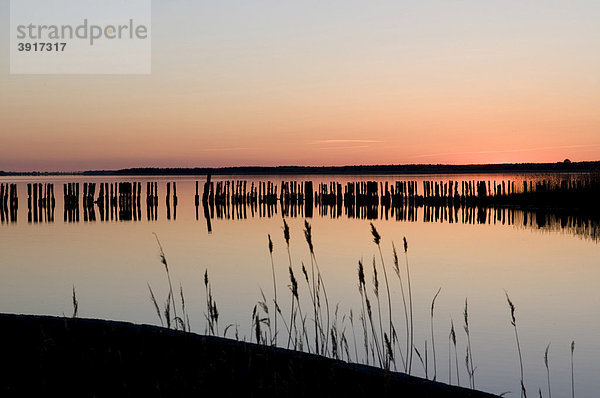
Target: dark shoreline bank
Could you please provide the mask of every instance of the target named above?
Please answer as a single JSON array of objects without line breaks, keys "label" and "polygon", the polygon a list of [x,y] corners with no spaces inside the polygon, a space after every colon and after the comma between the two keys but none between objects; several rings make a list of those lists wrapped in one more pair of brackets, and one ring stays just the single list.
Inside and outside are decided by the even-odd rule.
[{"label": "dark shoreline bank", "polygon": [[380,165],[326,166],[281,166],[265,167],[259,166],[184,168],[164,168],[144,167],[115,170],[93,170],[69,173],[55,172],[8,172],[0,171],[0,176],[17,176],[70,175],[103,176],[196,175],[327,175],[352,175],[356,174],[365,175],[391,175],[398,174],[402,175],[459,174],[488,174],[511,173],[569,173],[592,172],[600,171],[600,161],[586,161],[581,162],[490,164],[455,165],[439,164]]},{"label": "dark shoreline bank", "polygon": [[198,396],[213,392],[221,396],[345,396],[458,397],[495,397],[490,394],[447,385],[363,365],[357,365],[309,354],[225,339],[175,331],[153,326],[101,320],[22,315],[0,314],[0,330],[3,358],[6,368],[0,375],[0,393],[3,397],[16,396],[121,396]]}]

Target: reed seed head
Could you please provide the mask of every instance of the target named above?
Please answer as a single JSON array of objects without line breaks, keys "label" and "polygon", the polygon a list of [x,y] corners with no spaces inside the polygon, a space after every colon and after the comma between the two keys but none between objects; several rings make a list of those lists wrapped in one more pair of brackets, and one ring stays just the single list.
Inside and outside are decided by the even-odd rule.
[{"label": "reed seed head", "polygon": [[314,252],[314,250],[312,240],[312,234],[311,225],[305,219],[305,231],[304,229],[305,238],[308,244],[311,254],[315,253]]},{"label": "reed seed head", "polygon": [[268,234],[268,243],[269,251],[272,255],[273,251],[273,243],[271,239],[270,234]]},{"label": "reed seed head", "polygon": [[262,287],[260,290],[262,299],[263,300],[258,302],[258,303],[264,312],[268,315],[269,313],[269,311],[266,298],[262,289]]},{"label": "reed seed head", "polygon": [[168,266],[166,258],[164,251],[157,234],[155,233],[153,233],[156,239],[157,243],[158,244],[160,253],[159,254],[161,263],[163,264],[165,268],[167,273],[168,273]]},{"label": "reed seed head", "polygon": [[571,354],[575,353],[574,352],[575,346],[575,341],[573,340],[571,344]]},{"label": "reed seed head", "polygon": [[362,288],[365,284],[364,268],[363,267],[362,260],[359,260],[358,265],[358,272],[359,284],[359,288]]},{"label": "reed seed head", "polygon": [[73,318],[76,318],[78,313],[78,301],[76,297],[76,292],[74,284],[73,286],[72,293],[73,311]]},{"label": "reed seed head", "polygon": [[305,267],[303,262],[302,265],[302,272],[304,276],[306,281],[308,282],[306,283],[309,283],[309,279],[306,268]]},{"label": "reed seed head", "polygon": [[511,324],[514,326],[516,326],[515,312],[515,307],[511,300],[510,299],[508,294],[505,290],[505,293],[507,300],[511,313]]},{"label": "reed seed head", "polygon": [[218,321],[219,313],[217,307],[216,301],[213,300],[213,304],[211,309],[212,317],[217,323]]},{"label": "reed seed head", "polygon": [[290,265],[289,270],[289,271],[291,286],[292,293],[295,298],[298,299],[298,286],[297,281],[295,277],[292,269]]},{"label": "reed seed head", "polygon": [[372,313],[370,301],[368,298],[368,297],[365,296],[366,305],[367,307],[367,312],[370,320],[371,318],[372,320]]},{"label": "reed seed head", "polygon": [[441,291],[441,287],[440,287],[434,297],[431,304],[431,316],[433,319],[434,313],[435,302],[437,298]]},{"label": "reed seed head", "polygon": [[549,343],[546,348],[545,350],[544,357],[544,362],[547,369],[548,369],[549,366],[548,361],[548,355],[549,351],[550,343]]},{"label": "reed seed head", "polygon": [[406,237],[403,237],[404,250],[405,252],[406,253],[408,249],[408,245]]},{"label": "reed seed head", "polygon": [[397,275],[399,275],[400,270],[399,269],[399,262],[396,247],[395,249],[395,245],[392,241],[393,255],[393,263],[394,269]]},{"label": "reed seed head", "polygon": [[389,338],[388,337],[387,333],[384,333],[384,339],[387,350],[388,356],[390,361],[393,362],[394,362],[394,354],[392,346]]},{"label": "reed seed head", "polygon": [[469,300],[465,299],[464,319],[465,324],[464,328],[465,328],[466,333],[469,333],[468,313],[468,301]]},{"label": "reed seed head", "polygon": [[286,243],[289,247],[290,236],[290,232],[289,227],[285,219],[283,219],[284,227],[283,226],[284,232],[284,238],[286,242]]},{"label": "reed seed head", "polygon": [[451,321],[451,326],[450,337],[455,347],[456,347],[456,335],[452,319]]},{"label": "reed seed head", "polygon": [[381,240],[381,237],[373,224],[374,223],[370,223],[372,236],[373,236],[373,240],[375,244],[379,245]]},{"label": "reed seed head", "polygon": [[182,303],[182,307],[185,308],[185,299],[183,290],[182,285],[180,282],[180,295]]},{"label": "reed seed head", "polygon": [[377,297],[378,295],[379,289],[379,285],[377,272],[376,263],[375,257],[373,257],[373,276],[374,292]]},{"label": "reed seed head", "polygon": [[256,315],[255,318],[254,323],[255,321],[255,336],[258,344],[260,344],[261,336],[262,335],[260,325],[260,320],[258,319],[258,315]]}]

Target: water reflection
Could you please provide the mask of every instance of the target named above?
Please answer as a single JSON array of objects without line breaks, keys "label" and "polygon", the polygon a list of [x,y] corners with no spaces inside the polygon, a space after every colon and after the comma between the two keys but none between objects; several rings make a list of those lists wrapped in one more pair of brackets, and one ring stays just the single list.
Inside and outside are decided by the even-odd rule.
[{"label": "water reflection", "polygon": [[[515,376],[514,348],[505,305],[503,288],[516,298],[525,328],[523,337],[525,358],[541,359],[548,340],[558,347],[574,338],[587,350],[576,357],[582,394],[595,388],[597,315],[598,244],[560,236],[566,234],[598,240],[598,217],[593,212],[530,207],[524,208],[530,197],[523,195],[551,185],[527,180],[516,177],[484,176],[485,185],[467,181],[474,176],[448,176],[431,183],[431,176],[368,177],[350,176],[270,177],[270,181],[241,176],[228,183],[223,177],[203,178],[95,178],[79,177],[35,179],[10,180],[21,195],[21,204],[15,208],[15,222],[11,224],[11,202],[6,200],[5,225],[0,225],[4,312],[59,314],[70,308],[72,284],[77,285],[84,316],[126,320],[141,323],[156,323],[154,309],[149,301],[146,281],[157,287],[163,286],[163,273],[152,232],[160,234],[177,282],[182,280],[195,329],[202,333],[204,297],[200,288],[206,267],[220,286],[217,291],[224,324],[239,322],[243,335],[247,333],[249,315],[262,287],[270,300],[271,268],[268,257],[267,234],[273,237],[278,286],[288,285],[287,256],[280,220],[285,216],[292,232],[291,256],[296,267],[310,259],[302,234],[303,220],[308,218],[316,233],[315,242],[333,303],[342,303],[342,312],[358,307],[356,284],[357,259],[368,261],[376,249],[369,234],[369,221],[384,220],[375,223],[385,240],[384,256],[391,256],[391,243],[407,235],[415,258],[415,301],[422,309],[414,312],[422,331],[428,331],[431,299],[440,286],[444,287],[436,309],[440,315],[436,341],[447,339],[451,318],[461,319],[464,300],[468,295],[471,304],[479,375],[478,386],[496,392],[506,390]],[[551,360],[557,370],[569,364],[568,352],[556,351]],[[53,212],[67,209],[67,221],[52,218]],[[530,384],[543,382],[531,364]],[[568,372],[556,371],[557,390]],[[418,338],[420,350],[428,332]],[[26,184],[31,183],[30,205]],[[519,230],[535,230],[541,233],[525,233]]]}]

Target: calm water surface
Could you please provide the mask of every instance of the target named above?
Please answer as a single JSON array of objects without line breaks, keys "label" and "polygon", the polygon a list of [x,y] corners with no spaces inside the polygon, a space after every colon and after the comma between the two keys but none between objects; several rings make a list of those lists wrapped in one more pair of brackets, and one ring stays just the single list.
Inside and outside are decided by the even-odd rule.
[{"label": "calm water surface", "polygon": [[[402,301],[397,279],[391,270],[393,241],[400,248],[403,236],[408,239],[415,315],[415,343],[422,354],[428,340],[430,376],[433,368],[429,319],[431,301],[438,288],[442,288],[435,310],[435,333],[438,380],[448,382],[448,340],[451,318],[456,326],[462,386],[468,381],[464,363],[466,337],[462,327],[465,297],[468,301],[476,387],[493,393],[512,392],[511,396],[519,396],[519,363],[504,288],[508,291],[517,308],[516,315],[523,354],[527,394],[536,395],[539,386],[547,397],[544,351],[548,343],[552,388],[554,396],[570,396],[570,341],[575,340],[575,385],[577,397],[597,397],[600,362],[600,248],[595,227],[584,222],[549,219],[543,226],[520,211],[489,218],[487,223],[423,222],[423,209],[419,209],[413,221],[399,221],[392,215],[372,220],[315,212],[311,219],[315,249],[332,307],[339,303],[339,314],[358,313],[361,306],[357,283],[357,263],[361,258],[367,265],[367,280],[370,284],[372,257],[379,254],[370,234],[369,221],[374,223],[382,237],[382,248],[391,282],[394,320],[401,342],[404,338]],[[98,182],[141,181],[144,196],[147,178],[68,177],[28,178],[3,178],[0,182],[17,183],[20,201],[17,222],[0,224],[0,312],[59,315],[72,313],[71,292],[75,284],[80,316],[159,324],[146,284],[150,284],[161,302],[165,300],[168,289],[154,233],[160,236],[174,283],[183,287],[193,330],[202,333],[205,329],[204,313],[205,299],[203,276],[207,268],[220,312],[219,328],[237,323],[241,338],[250,339],[251,312],[263,289],[268,298],[272,295],[271,268],[266,235],[272,235],[280,305],[284,314],[289,314],[288,259],[282,229],[281,208],[267,218],[247,211],[245,219],[235,212],[212,220],[209,234],[201,205],[197,216],[194,200],[196,177],[156,177],[149,180],[159,182],[158,220],[147,220],[143,198],[140,221],[100,221],[99,212],[94,222],[63,222],[62,183],[67,182]],[[28,223],[26,189],[27,182],[54,182],[56,194],[54,222]],[[300,211],[296,217],[287,217],[291,232],[291,255],[298,277],[301,263],[310,264],[308,248],[303,236],[304,217]],[[271,176],[259,178],[280,184],[282,180],[325,182],[351,180],[419,180],[426,177]],[[165,203],[166,181],[177,181],[178,205],[167,220]],[[307,286],[301,283],[300,293],[305,308],[309,309]],[[471,176],[433,177],[434,180],[471,180]],[[424,376],[422,365],[416,358],[412,369]],[[351,352],[354,348],[348,321],[346,325]],[[363,334],[355,318],[357,340]],[[488,178],[524,179],[515,175]]]}]

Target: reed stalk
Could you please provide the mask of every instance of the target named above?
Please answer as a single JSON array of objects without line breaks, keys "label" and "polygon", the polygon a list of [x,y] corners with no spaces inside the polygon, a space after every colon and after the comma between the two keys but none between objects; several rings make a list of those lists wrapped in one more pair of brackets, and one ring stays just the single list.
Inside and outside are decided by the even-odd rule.
[{"label": "reed stalk", "polygon": [[341,344],[338,329],[337,322],[338,324],[338,320],[339,302],[335,308],[333,321],[330,333],[331,337],[331,341],[332,357],[339,360],[340,352],[343,357],[343,352],[340,348],[339,344]]},{"label": "reed stalk", "polygon": [[392,344],[387,334],[384,334],[384,340],[385,346],[387,349],[387,356],[386,360],[388,364],[387,366],[388,366],[387,370],[389,370],[391,362],[392,363],[394,363],[394,368],[396,367],[395,364],[394,349],[392,348]]},{"label": "reed stalk", "polygon": [[212,295],[212,290],[211,285],[209,279],[208,271],[206,268],[204,276],[204,280],[206,295],[206,304],[207,308],[205,316],[208,324],[207,330],[209,334],[214,335],[218,335],[218,324],[219,312],[217,306],[217,304]]},{"label": "reed stalk", "polygon": [[[313,307],[313,311],[315,334],[315,353],[319,355],[319,341],[320,325],[317,301],[317,294],[314,267],[314,261],[312,255],[313,250],[310,226],[306,227],[307,223],[306,223],[304,232],[306,241],[307,241],[311,255],[310,259],[311,261],[311,279],[313,283],[309,282],[308,275],[304,266],[302,268],[306,280],[309,287],[309,293]],[[286,241],[289,241],[289,228],[284,219],[284,236],[286,236]],[[288,255],[289,253],[289,242],[288,244]],[[290,259],[290,265],[291,263],[291,257]]]},{"label": "reed stalk", "polygon": [[252,325],[255,332],[255,336],[256,342],[257,344],[261,344],[262,338],[262,331],[260,325],[261,323],[260,318],[258,312],[257,305],[255,305],[253,309],[252,316]]},{"label": "reed stalk", "polygon": [[184,331],[191,331],[190,322],[188,314],[186,310],[184,293],[183,288],[181,282],[180,284],[180,297],[181,301],[183,318],[180,318],[183,328]]},{"label": "reed stalk", "polygon": [[465,362],[467,373],[469,377],[469,385],[472,390],[473,388],[473,383],[472,376],[473,376],[470,368],[469,353],[469,348],[467,345],[466,351]]},{"label": "reed stalk", "polygon": [[274,337],[273,332],[271,325],[271,320],[269,308],[267,302],[267,300],[263,291],[261,287],[260,291],[262,300],[258,302],[259,307],[262,309],[266,316],[264,322],[267,326],[268,327],[269,345],[273,345],[274,341]]},{"label": "reed stalk", "polygon": [[[398,255],[394,243],[392,243],[394,265],[394,269],[399,280],[400,285],[404,311],[405,320],[406,342],[406,362],[403,358],[404,370],[408,374],[408,361],[410,353],[410,335],[409,320],[404,287],[404,283],[403,283],[400,271]],[[402,350],[399,347],[400,355]]]},{"label": "reed stalk", "polygon": [[409,267],[408,254],[408,244],[405,236],[403,239],[405,256],[407,276],[408,286],[409,307],[410,321],[410,348],[411,346],[410,355],[408,361],[408,374],[412,373],[411,372],[412,366],[412,355],[414,344],[414,331],[413,306],[412,293],[410,273]]},{"label": "reed stalk", "polygon": [[428,378],[428,349],[427,340],[425,340],[424,349],[425,367],[425,374],[427,380]]},{"label": "reed stalk", "polygon": [[166,320],[167,328],[171,329],[171,320],[172,322],[171,313],[171,295],[169,291],[165,305],[164,311],[164,315]]},{"label": "reed stalk", "polygon": [[359,284],[358,286],[361,297],[361,307],[362,305],[361,314],[361,319],[363,328],[363,332],[365,351],[367,366],[369,363],[369,351],[368,334],[368,330],[366,326],[366,318],[365,303],[365,299],[364,295],[366,291],[365,282],[364,270],[362,260],[359,260],[358,265],[358,274]]},{"label": "reed stalk", "polygon": [[[305,220],[304,224],[305,226],[304,233],[307,244],[308,244],[311,257],[311,269],[313,264],[317,271],[317,288],[314,287],[314,272],[313,275],[313,285],[315,300],[318,305],[319,313],[320,330],[322,331],[321,352],[326,354],[328,351],[329,334],[330,322],[330,308],[326,288],[316,257],[312,240],[312,226]],[[321,307],[320,306],[320,289],[322,285],[323,290],[323,294],[325,301],[327,321],[327,325],[324,332],[323,331]]]},{"label": "reed stalk", "polygon": [[[311,300],[313,307],[313,311],[315,330],[315,335],[317,335],[315,339],[315,343],[318,348],[318,334],[320,329],[320,326],[318,322],[317,304],[314,296],[313,295],[313,289],[304,263],[302,263],[301,268],[303,274],[308,287],[309,296]],[[321,333],[322,335],[322,330]]]},{"label": "reed stalk", "polygon": [[[425,356],[425,360],[424,360],[420,352],[416,346],[414,347],[413,347],[416,354],[417,354],[417,358],[418,358],[422,366],[425,373],[425,378],[428,379],[427,371],[426,358]],[[427,344],[425,340],[425,349],[427,348]]]},{"label": "reed stalk", "polygon": [[78,301],[76,297],[76,294],[75,285],[73,285],[72,290],[72,297],[73,309],[73,313],[72,317],[75,318],[77,317],[78,313]]},{"label": "reed stalk", "polygon": [[393,328],[392,311],[392,307],[391,298],[388,279],[384,259],[382,253],[380,242],[381,242],[381,237],[372,222],[370,225],[374,243],[377,245],[380,256],[382,267],[384,274],[384,279],[386,284],[386,288],[388,303],[389,327],[389,336],[392,336]]},{"label": "reed stalk", "polygon": [[[373,337],[373,341],[372,354],[374,359],[374,350],[377,354],[380,367],[383,367],[382,357],[373,320],[372,309],[366,288],[364,276],[364,270],[363,266],[362,261],[359,261],[359,289],[363,303],[363,316],[364,314],[364,307],[366,304],[366,309],[369,320],[369,323],[371,327],[371,332]],[[365,345],[368,346],[368,342],[366,340]],[[367,356],[368,358],[368,351]],[[366,326],[365,329],[366,332]]]},{"label": "reed stalk", "polygon": [[457,345],[455,329],[453,324],[453,320],[451,318],[451,326],[450,337],[454,346],[455,360],[456,370],[457,380],[457,384],[460,388],[460,376],[458,358]]},{"label": "reed stalk", "polygon": [[515,313],[516,309],[506,290],[505,293],[507,302],[510,309],[511,323],[514,329],[517,348],[519,358],[521,382],[521,397],[526,397],[526,390],[524,384],[524,379],[523,362],[518,333],[516,322]]},{"label": "reed stalk", "polygon": [[433,358],[434,370],[433,381],[436,381],[437,377],[437,373],[436,352],[435,348],[434,325],[434,312],[435,302],[437,298],[441,291],[441,286],[433,298],[431,305],[431,316],[430,320],[431,328],[431,336],[432,346]]},{"label": "reed stalk", "polygon": [[[308,352],[311,352],[310,348],[309,339],[306,331],[305,322],[305,317],[302,313],[300,301],[299,302],[298,284],[293,271],[292,267],[289,267],[290,284],[290,288],[292,295],[292,317],[291,323],[293,323],[296,334],[296,344],[298,340],[297,336],[298,332],[297,326],[295,324],[294,303],[295,299],[302,326],[302,330],[300,332],[300,343],[302,346],[302,334],[304,334],[306,341]],[[288,347],[289,345],[289,339],[288,341]]]},{"label": "reed stalk", "polygon": [[275,306],[276,312],[281,318],[281,319],[283,322],[287,332],[288,332],[288,335],[291,335],[291,331],[289,326],[288,328],[288,325],[284,316],[279,306],[276,304]]},{"label": "reed stalk", "polygon": [[548,353],[549,355],[550,342],[545,349],[544,358],[544,363],[546,368],[547,378],[548,392],[549,398],[551,398],[551,388],[550,377],[549,364]]},{"label": "reed stalk", "polygon": [[[288,256],[290,279],[293,275],[291,254],[290,247],[290,230],[288,225],[285,219],[283,219],[283,229],[284,239],[286,243],[287,252]],[[290,287],[292,295],[291,300],[291,304],[290,323],[288,333],[288,339],[287,348],[289,348],[290,343],[292,334],[296,328],[295,321],[295,311],[294,302],[293,281]],[[296,290],[297,288],[297,282],[296,284]],[[295,281],[295,278],[292,280]]]},{"label": "reed stalk", "polygon": [[[467,370],[469,374],[471,388],[475,390],[475,376],[474,378],[475,369],[473,363],[472,351],[470,337],[470,331],[468,319],[468,301],[469,300],[465,299],[464,318],[464,329],[466,333],[467,339]],[[470,368],[468,367],[470,362]]]},{"label": "reed stalk", "polygon": [[[378,280],[376,264],[375,257],[373,257],[373,277],[374,293],[376,297],[378,310],[378,318],[380,330],[380,335],[383,339],[384,332],[383,331],[382,324],[381,307],[379,295],[379,284]],[[385,366],[385,368],[388,369],[388,365],[386,361]],[[390,355],[386,355],[386,360],[389,356]]]},{"label": "reed stalk", "polygon": [[575,396],[574,371],[574,353],[575,347],[575,343],[574,339],[571,343],[570,358],[571,356],[571,386],[572,398],[576,397]]},{"label": "reed stalk", "polygon": [[296,294],[296,299],[298,312],[300,316],[300,318],[302,322],[302,332],[304,335],[308,352],[311,353],[311,351],[309,339],[306,328],[306,316],[302,314],[301,304],[299,300],[299,296],[300,295]]},{"label": "reed stalk", "polygon": [[[270,234],[268,236],[268,245],[271,263],[272,269],[273,284],[274,296],[274,302],[277,306],[277,288],[275,272],[273,257],[273,243]],[[277,317],[275,313],[274,322],[274,345],[277,346],[278,334]]]},{"label": "reed stalk", "polygon": [[449,374],[448,380],[448,384],[451,385],[452,383],[452,365],[451,358],[452,360],[451,343],[452,345],[451,338],[451,334],[449,334],[448,339],[448,376]]},{"label": "reed stalk", "polygon": [[166,257],[162,246],[157,234],[153,233],[156,239],[159,248],[160,254],[159,252],[161,262],[164,266],[167,275],[169,287],[169,296],[172,301],[173,313],[175,318],[177,318],[177,314],[175,301],[173,291],[170,275],[169,269]]},{"label": "reed stalk", "polygon": [[356,337],[355,332],[353,321],[353,313],[351,309],[349,317],[351,325],[352,330],[354,347],[355,355],[356,362],[358,363],[359,361],[357,349]]},{"label": "reed stalk", "polygon": [[290,344],[293,330],[296,329],[295,322],[295,316],[294,305],[295,303],[294,290],[298,291],[297,290],[297,283],[294,276],[293,271],[291,265],[289,268],[289,273],[291,284],[289,287],[292,294],[291,297],[291,302],[290,325],[290,331],[288,337],[287,348],[289,349]]},{"label": "reed stalk", "polygon": [[159,318],[162,327],[164,325],[160,309],[154,294],[151,287],[149,283],[147,284],[150,292],[150,298],[155,308],[157,314]]},{"label": "reed stalk", "polygon": [[340,342],[340,346],[342,349],[342,361],[343,359],[343,353],[345,352],[347,360],[348,363],[352,363],[352,358],[351,360],[349,345],[346,336],[346,320],[347,316],[344,314],[342,317],[342,328]]},{"label": "reed stalk", "polygon": [[365,290],[365,301],[370,324],[373,338],[373,343],[377,354],[380,367],[384,367],[383,359],[379,342],[377,338],[377,332],[376,334],[372,313],[372,309],[368,295]]}]

